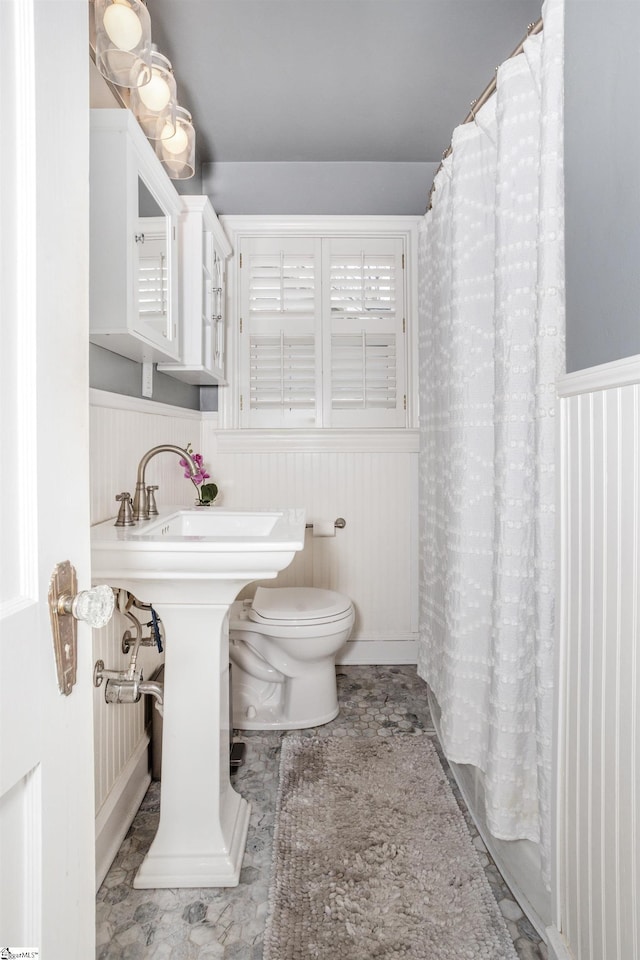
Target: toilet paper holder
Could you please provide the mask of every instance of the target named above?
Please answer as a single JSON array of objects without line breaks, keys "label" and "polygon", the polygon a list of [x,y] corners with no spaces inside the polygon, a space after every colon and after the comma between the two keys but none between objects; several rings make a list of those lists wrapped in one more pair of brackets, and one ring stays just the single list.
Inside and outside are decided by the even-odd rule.
[{"label": "toilet paper holder", "polygon": [[[334,522],[334,527],[337,529],[342,529],[346,527],[346,521],[343,517],[338,517]],[[306,529],[313,529],[314,524],[311,522],[305,524]]]}]

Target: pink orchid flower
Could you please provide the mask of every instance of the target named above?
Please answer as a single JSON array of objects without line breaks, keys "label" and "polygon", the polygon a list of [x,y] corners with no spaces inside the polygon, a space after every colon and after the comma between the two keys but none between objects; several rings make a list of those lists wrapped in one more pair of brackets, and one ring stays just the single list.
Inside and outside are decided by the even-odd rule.
[{"label": "pink orchid flower", "polygon": [[200,486],[205,480],[210,479],[210,475],[205,469],[203,465],[203,458],[201,454],[191,452],[190,443],[186,450],[191,456],[193,460],[199,469],[193,476],[188,463],[183,457],[179,462],[184,469],[184,477],[191,480],[196,487]]},{"label": "pink orchid flower", "polygon": [[184,473],[184,477],[188,479],[194,479],[191,473],[190,468],[186,460],[181,458],[179,461],[180,465],[185,468]]}]

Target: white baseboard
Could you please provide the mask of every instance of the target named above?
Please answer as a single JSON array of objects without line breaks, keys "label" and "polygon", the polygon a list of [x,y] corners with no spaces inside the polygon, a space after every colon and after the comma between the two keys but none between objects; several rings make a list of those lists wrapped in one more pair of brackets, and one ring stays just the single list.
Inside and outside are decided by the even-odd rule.
[{"label": "white baseboard", "polygon": [[570,950],[561,934],[555,926],[548,926],[545,932],[545,938],[548,950],[549,960],[575,960],[574,954]]},{"label": "white baseboard", "polygon": [[417,664],[417,639],[411,636],[405,639],[383,640],[368,640],[364,638],[348,642],[339,652],[336,658],[336,665],[374,665]]},{"label": "white baseboard", "polygon": [[114,784],[96,816],[96,891],[99,889],[126,835],[151,781],[149,770],[149,736],[145,733]]}]

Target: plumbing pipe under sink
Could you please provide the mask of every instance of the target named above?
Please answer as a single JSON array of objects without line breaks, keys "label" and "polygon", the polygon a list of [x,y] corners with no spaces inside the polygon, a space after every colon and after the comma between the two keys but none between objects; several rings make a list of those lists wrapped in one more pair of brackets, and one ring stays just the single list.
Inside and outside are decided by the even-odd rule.
[{"label": "plumbing pipe under sink", "polygon": [[155,699],[155,706],[161,716],[163,716],[164,694],[164,687],[163,683],[153,680],[143,681],[138,684],[138,690],[141,695],[145,694],[153,696]]}]

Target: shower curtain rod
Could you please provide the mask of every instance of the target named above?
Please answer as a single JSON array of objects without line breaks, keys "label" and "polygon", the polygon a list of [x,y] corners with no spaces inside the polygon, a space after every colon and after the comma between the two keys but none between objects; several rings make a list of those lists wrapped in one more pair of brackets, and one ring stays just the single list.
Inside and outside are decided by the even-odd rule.
[{"label": "shower curtain rod", "polygon": [[[496,67],[496,74],[487,85],[479,97],[471,102],[471,109],[461,124],[469,123],[474,120],[476,114],[479,110],[490,98],[495,93],[497,82],[497,73],[498,67]],[[507,59],[511,59],[519,55],[524,50],[524,44],[528,38],[541,32],[543,28],[543,21],[541,17],[539,20],[533,23],[529,24],[526,35],[523,39],[513,51]],[[432,201],[432,197],[435,185],[435,178],[443,166],[441,161],[434,176],[434,181],[430,189],[428,197],[427,212],[431,209]],[[452,148],[451,143],[442,154],[442,160],[451,154]]]}]

